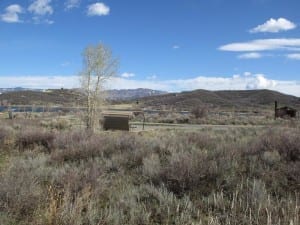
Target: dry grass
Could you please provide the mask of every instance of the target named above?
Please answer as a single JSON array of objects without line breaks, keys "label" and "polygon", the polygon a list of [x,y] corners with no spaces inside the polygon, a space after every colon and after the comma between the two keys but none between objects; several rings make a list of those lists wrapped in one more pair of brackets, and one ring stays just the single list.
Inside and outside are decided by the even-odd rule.
[{"label": "dry grass", "polygon": [[6,166],[1,169],[0,178],[0,224],[64,225],[71,224],[79,225],[118,224],[183,224],[222,225],[245,224],[258,225],[262,224],[273,225],[289,224],[294,225],[299,224],[300,144],[300,127],[295,123],[283,127],[276,125],[269,128],[231,128],[220,130],[208,129],[197,132],[193,131],[163,130],[138,133],[111,132],[89,133],[84,130],[55,129],[45,126],[39,122],[25,122],[21,121],[8,122],[0,131],[1,154],[9,155]]}]

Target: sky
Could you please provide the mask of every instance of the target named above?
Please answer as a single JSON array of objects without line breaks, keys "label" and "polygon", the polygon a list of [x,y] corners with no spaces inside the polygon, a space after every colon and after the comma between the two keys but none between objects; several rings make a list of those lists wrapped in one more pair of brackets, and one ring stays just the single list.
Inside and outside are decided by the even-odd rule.
[{"label": "sky", "polygon": [[0,88],[24,87],[29,88],[79,88],[79,74],[82,69],[82,53],[87,46],[102,43],[111,48],[114,56],[119,60],[118,75],[105,85],[108,89],[148,88],[173,92],[201,89],[214,90],[236,90],[269,89],[300,97],[300,0],[294,0],[101,0],[0,0]]}]

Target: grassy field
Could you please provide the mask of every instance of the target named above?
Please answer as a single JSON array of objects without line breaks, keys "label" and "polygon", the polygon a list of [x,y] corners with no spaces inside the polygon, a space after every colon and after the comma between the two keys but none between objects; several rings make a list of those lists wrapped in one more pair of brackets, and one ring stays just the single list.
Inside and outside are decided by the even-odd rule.
[{"label": "grassy field", "polygon": [[3,117],[0,121],[0,225],[49,225],[148,224],[176,224],[231,225],[235,224],[254,225],[298,225],[300,221],[299,203],[300,185],[300,125],[298,120],[286,121],[281,120],[265,125],[189,125],[155,124],[144,131],[130,132],[108,132],[100,131],[94,134],[87,132],[83,126],[76,125],[80,120],[68,115],[42,117],[38,115],[29,119],[19,118],[12,120]]}]

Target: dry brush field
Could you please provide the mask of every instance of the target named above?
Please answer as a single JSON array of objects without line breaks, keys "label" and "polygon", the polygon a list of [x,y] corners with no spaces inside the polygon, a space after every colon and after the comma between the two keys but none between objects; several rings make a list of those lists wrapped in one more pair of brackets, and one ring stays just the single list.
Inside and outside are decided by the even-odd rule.
[{"label": "dry brush field", "polygon": [[269,124],[267,126],[231,127],[224,129],[205,128],[197,130],[167,128],[141,132],[106,132],[100,131],[94,134],[88,132],[82,128],[71,126],[66,122],[52,120],[47,122],[37,118],[27,119],[20,118],[15,120],[1,119],[0,136],[0,225],[58,225],[163,224],[231,225],[235,224],[254,225],[300,225],[299,199],[300,189],[300,126],[299,121]]}]

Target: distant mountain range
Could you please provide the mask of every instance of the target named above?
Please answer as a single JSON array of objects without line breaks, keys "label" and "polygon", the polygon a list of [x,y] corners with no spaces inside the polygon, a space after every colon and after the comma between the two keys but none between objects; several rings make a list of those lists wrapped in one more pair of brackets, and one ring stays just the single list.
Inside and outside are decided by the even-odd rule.
[{"label": "distant mountain range", "polygon": [[36,91],[43,91],[43,89],[35,89],[25,88],[19,87],[16,87],[12,88],[0,88],[0,93],[14,92],[19,91],[33,90]]},{"label": "distant mountain range", "polygon": [[[289,106],[300,110],[300,98],[274,91],[268,90],[252,90],[230,91],[217,91],[197,90],[178,93],[168,93],[161,91],[146,89],[124,89],[122,90],[109,90],[107,94],[107,99],[114,102],[131,102],[138,100],[144,107],[161,108],[172,108],[184,110],[190,110],[197,106],[203,106],[211,108],[234,108],[237,110],[243,110],[261,108],[272,109],[275,100],[278,101],[279,107],[284,106]],[[43,90],[29,90],[18,87],[14,89],[0,89],[0,106],[8,103],[12,105],[46,105],[69,106],[79,106],[84,104],[85,96],[79,89],[65,89]]]},{"label": "distant mountain range", "polygon": [[130,100],[141,99],[139,98],[154,96],[166,94],[167,92],[156,90],[140,88],[136,89],[133,89],[109,90],[107,92],[108,99],[113,100]]}]

